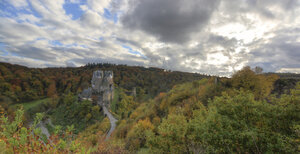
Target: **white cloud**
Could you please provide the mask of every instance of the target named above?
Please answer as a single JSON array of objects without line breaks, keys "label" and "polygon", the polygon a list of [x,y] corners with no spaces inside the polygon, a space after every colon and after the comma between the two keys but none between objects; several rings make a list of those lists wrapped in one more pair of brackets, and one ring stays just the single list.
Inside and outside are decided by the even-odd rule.
[{"label": "white cloud", "polygon": [[9,0],[9,1],[14,7],[19,8],[28,6],[27,0]]},{"label": "white cloud", "polygon": [[80,3],[81,0],[70,0],[71,3]]},{"label": "white cloud", "polygon": [[[228,75],[246,65],[261,66],[268,71],[298,71],[290,68],[299,68],[299,52],[300,29],[299,4],[294,1],[287,2],[279,0],[252,1],[236,0],[217,0],[213,2],[206,0],[176,1],[163,1],[168,3],[164,4],[159,0],[88,0],[86,4],[79,3],[80,7],[84,12],[78,20],[72,20],[63,7],[65,0],[28,0],[33,8],[42,18],[27,13],[17,12],[17,17],[0,17],[0,42],[5,43],[5,49],[9,54],[0,53],[0,61],[23,64],[36,67],[78,65],[83,65],[89,62],[110,62],[134,65],[153,66],[176,70],[224,75]],[[119,19],[117,23],[104,17],[104,8],[108,9],[112,15],[117,12]],[[18,8],[23,8],[30,10],[26,1],[11,1],[11,4]],[[130,53],[123,45],[127,46],[140,53],[146,57]],[[199,10],[193,8],[194,4],[210,4],[209,7],[203,7]],[[199,12],[206,15],[198,19]],[[171,21],[174,25],[163,24]],[[5,10],[1,10],[0,14],[6,14]],[[160,10],[164,16],[158,15]],[[70,2],[78,3],[80,2],[71,0]],[[158,7],[149,7],[150,4]],[[130,19],[130,25],[126,19]]]},{"label": "white cloud", "polygon": [[300,68],[282,68],[276,72],[283,73],[298,73],[299,75],[300,71]]},{"label": "white cloud", "polygon": [[104,12],[104,8],[108,8],[111,2],[111,0],[87,0],[88,7],[92,10],[96,12],[102,13]]}]

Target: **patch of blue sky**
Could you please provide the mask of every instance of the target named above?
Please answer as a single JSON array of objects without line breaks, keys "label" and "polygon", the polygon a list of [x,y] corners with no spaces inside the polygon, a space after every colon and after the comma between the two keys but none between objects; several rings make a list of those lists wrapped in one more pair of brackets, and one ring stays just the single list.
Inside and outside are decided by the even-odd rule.
[{"label": "patch of blue sky", "polygon": [[28,6],[27,7],[23,7],[17,8],[12,5],[8,0],[2,0],[0,4],[0,8],[1,12],[0,11],[0,16],[4,17],[8,17],[13,18],[11,17],[16,17],[20,14],[31,14],[35,16],[36,17],[40,18],[42,17],[33,7],[29,1],[27,1]]},{"label": "patch of blue sky", "polygon": [[82,5],[87,4],[87,0],[65,0],[65,3],[71,3],[78,4]]},{"label": "patch of blue sky", "polygon": [[40,27],[44,26],[44,24],[38,23],[34,23],[35,25]]},{"label": "patch of blue sky", "polygon": [[56,40],[50,40],[52,41],[48,41],[48,43],[54,46],[63,46],[63,45],[60,41]]},{"label": "patch of blue sky", "polygon": [[3,42],[0,42],[0,50],[3,49],[4,49],[5,45]]},{"label": "patch of blue sky", "polygon": [[50,45],[57,47],[61,47],[68,48],[77,47],[88,48],[88,46],[86,45],[80,44],[80,45],[76,43],[68,44],[64,44],[57,40],[50,40],[52,41],[48,41]]},{"label": "patch of blue sky", "polygon": [[72,43],[74,44],[70,44],[64,45],[64,47],[69,48],[75,47],[79,47],[86,48],[87,50],[88,46],[87,45],[83,45],[83,44],[80,45],[76,43]]},{"label": "patch of blue sky", "polygon": [[73,3],[69,1],[66,1],[66,3],[64,3],[63,7],[65,10],[67,15],[72,15],[72,20],[75,20],[81,17],[84,12],[80,7],[80,5],[86,4],[86,1],[81,1],[78,3]]},{"label": "patch of blue sky", "polygon": [[34,16],[38,18],[42,18],[42,17],[33,7],[31,3],[27,0],[28,4],[28,6]]},{"label": "patch of blue sky", "polygon": [[89,47],[86,45],[80,45],[80,47],[88,49],[87,48]]},{"label": "patch of blue sky", "polygon": [[145,59],[147,59],[147,57],[141,53],[132,49],[131,47],[124,45],[121,46],[126,49],[127,49],[129,53],[136,55],[138,55]]},{"label": "patch of blue sky", "polygon": [[117,23],[118,21],[118,13],[110,13],[112,12],[108,10],[110,9],[104,8],[104,14],[103,15],[106,19],[114,21],[114,23]]},{"label": "patch of blue sky", "polygon": [[43,27],[45,25],[37,22],[33,22],[27,19],[25,20],[20,20],[18,19],[16,20],[19,24],[24,23],[28,23],[33,24],[39,27]]},{"label": "patch of blue sky", "polygon": [[1,55],[5,56],[9,55],[8,51],[6,51],[6,47],[5,43],[1,42],[0,43],[0,51]]},{"label": "patch of blue sky", "polygon": [[6,1],[1,1],[0,6],[0,11],[1,9],[0,16],[3,17],[16,17],[17,15],[16,8],[8,2]]},{"label": "patch of blue sky", "polygon": [[21,57],[19,56],[18,55],[17,53],[10,52],[6,49],[9,47],[5,44],[6,43],[0,42],[0,55],[8,57],[11,56],[16,56]]},{"label": "patch of blue sky", "polygon": [[73,43],[71,44],[67,44],[63,47],[69,48],[73,47],[77,47],[79,45],[77,43]]},{"label": "patch of blue sky", "polygon": [[32,41],[27,42],[27,44],[32,44],[36,42],[37,41],[42,40],[46,40],[46,38],[40,37],[41,38],[37,38]]}]

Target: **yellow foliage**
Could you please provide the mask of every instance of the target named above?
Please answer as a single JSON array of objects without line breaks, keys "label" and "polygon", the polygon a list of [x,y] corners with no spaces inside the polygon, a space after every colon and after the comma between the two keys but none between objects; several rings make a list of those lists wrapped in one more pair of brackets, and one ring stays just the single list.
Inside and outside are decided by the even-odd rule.
[{"label": "yellow foliage", "polygon": [[115,132],[117,133],[115,135],[120,138],[125,138],[127,134],[128,129],[127,122],[126,120],[123,120],[119,121],[119,123],[117,127]]},{"label": "yellow foliage", "polygon": [[232,86],[235,88],[240,89],[247,90],[251,91],[254,95],[256,99],[261,99],[269,95],[273,88],[273,84],[279,77],[276,75],[268,75],[256,74],[256,73],[252,71],[250,67],[246,67],[244,68],[233,75],[232,80]]},{"label": "yellow foliage", "polygon": [[153,131],[155,127],[154,126],[149,119],[150,118],[147,118],[143,120],[139,120],[133,127],[129,132],[127,138],[127,145],[129,148],[129,150],[136,150],[142,146],[144,143],[145,145],[146,138],[146,134],[145,134],[147,130],[149,130]]},{"label": "yellow foliage", "polygon": [[87,128],[82,132],[78,135],[76,140],[79,142],[83,143],[84,146],[88,148],[88,147],[95,146],[97,143],[99,139],[99,138],[104,137],[107,132],[110,128],[110,123],[108,118],[107,117],[102,120],[102,121],[92,125]]},{"label": "yellow foliage", "polygon": [[134,119],[138,117],[140,114],[139,112],[135,111],[130,115],[130,119]]},{"label": "yellow foliage", "polygon": [[5,110],[4,109],[0,104],[0,118],[5,115]]},{"label": "yellow foliage", "polygon": [[89,113],[85,116],[85,120],[88,121],[92,118],[92,114],[90,113]]},{"label": "yellow foliage", "polygon": [[122,141],[118,140],[113,140],[105,141],[104,138],[100,138],[102,139],[99,139],[98,144],[97,153],[106,154],[125,154],[129,153],[124,147],[124,143]]},{"label": "yellow foliage", "polygon": [[150,118],[147,118],[143,120],[140,120],[133,126],[132,131],[129,132],[128,136],[134,136],[134,134],[136,134],[140,132],[142,132],[146,130],[153,130],[154,128],[154,126],[149,119]]},{"label": "yellow foliage", "polygon": [[159,94],[155,99],[156,101],[160,101],[162,99],[166,96],[166,93],[163,92],[159,93]]},{"label": "yellow foliage", "polygon": [[152,121],[155,126],[158,126],[160,124],[161,120],[158,116],[155,116]]}]

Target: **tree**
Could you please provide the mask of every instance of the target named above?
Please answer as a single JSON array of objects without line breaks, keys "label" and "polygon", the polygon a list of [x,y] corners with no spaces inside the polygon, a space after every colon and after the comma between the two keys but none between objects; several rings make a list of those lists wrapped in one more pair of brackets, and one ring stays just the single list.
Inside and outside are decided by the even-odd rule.
[{"label": "tree", "polygon": [[146,141],[146,131],[148,130],[152,131],[154,128],[153,123],[152,125],[151,121],[147,118],[143,120],[139,120],[133,127],[128,134],[127,139],[127,143],[126,145],[130,151],[138,150],[139,149],[145,145]]},{"label": "tree", "polygon": [[119,104],[118,102],[117,110],[117,114],[120,115],[125,118],[125,117],[129,117],[129,115],[130,111],[134,110],[138,104],[134,101],[133,96],[128,96],[123,92],[121,92],[120,94],[121,100]]},{"label": "tree", "polygon": [[258,66],[257,65],[254,69],[254,72],[257,74],[261,74],[263,72],[263,68],[262,68]]},{"label": "tree", "polygon": [[56,129],[54,135],[50,137],[51,141],[43,137],[41,133],[41,129],[36,127],[42,119],[44,115],[40,113],[36,116],[32,125],[28,128],[24,127],[22,119],[24,112],[23,108],[16,111],[16,115],[14,120],[10,122],[6,116],[2,116],[0,120],[0,147],[3,153],[42,153],[46,152],[51,153],[84,153],[86,150],[80,146],[80,144],[74,142],[67,136],[72,136],[72,132],[68,131],[62,133],[66,135],[66,138],[59,136],[58,133],[60,130]]},{"label": "tree", "polygon": [[230,96],[226,94],[220,97],[217,97],[209,103],[208,110],[199,110],[193,119],[189,122],[189,138],[191,143],[197,143],[198,149],[202,149],[206,153],[296,153],[297,149],[295,140],[296,134],[291,129],[295,124],[299,124],[300,115],[296,114],[300,107],[294,106],[292,108],[278,104],[277,100],[271,104],[261,101],[256,101],[251,93],[238,91],[235,96]]},{"label": "tree", "polygon": [[47,96],[50,97],[51,97],[56,94],[56,87],[55,82],[51,82],[47,90]]},{"label": "tree", "polygon": [[269,75],[257,74],[251,70],[252,69],[248,66],[246,67],[245,67],[241,70],[235,73],[232,77],[232,86],[237,89],[243,89],[243,90],[252,92],[255,96],[256,99],[262,99],[269,95],[271,91],[273,88],[273,84],[279,77],[276,75]]},{"label": "tree", "polygon": [[150,131],[147,132],[147,145],[150,149],[151,153],[187,153],[189,152],[187,144],[187,140],[186,135],[188,128],[188,124],[186,118],[182,115],[170,114],[167,119],[163,119],[163,122],[159,125],[157,134],[156,136],[154,132]]}]

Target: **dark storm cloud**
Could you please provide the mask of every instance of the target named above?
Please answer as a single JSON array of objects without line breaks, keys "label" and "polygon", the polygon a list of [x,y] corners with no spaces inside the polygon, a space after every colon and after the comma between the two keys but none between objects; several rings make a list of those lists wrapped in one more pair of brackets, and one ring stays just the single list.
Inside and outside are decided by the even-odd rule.
[{"label": "dark storm cloud", "polygon": [[195,33],[200,31],[208,22],[213,12],[218,6],[220,0],[190,0],[186,1],[180,0],[138,0],[133,2],[137,5],[132,8],[122,19],[122,23],[128,28],[133,30],[138,29],[145,31],[148,33],[157,37],[162,41],[167,42],[183,43],[184,42],[189,41],[191,35]]}]

